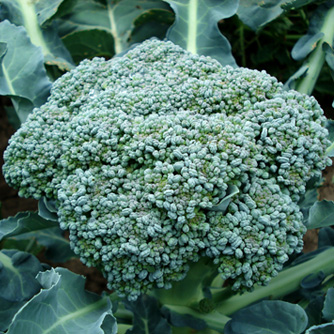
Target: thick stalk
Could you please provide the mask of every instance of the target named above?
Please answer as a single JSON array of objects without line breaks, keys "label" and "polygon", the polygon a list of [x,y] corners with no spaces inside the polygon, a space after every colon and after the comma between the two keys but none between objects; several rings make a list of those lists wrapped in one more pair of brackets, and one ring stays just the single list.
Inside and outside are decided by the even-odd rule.
[{"label": "thick stalk", "polygon": [[[215,308],[215,310],[225,315],[230,315],[238,310],[262,299],[268,299],[266,298],[275,299],[280,298],[290,293],[299,289],[301,280],[309,274],[320,272],[321,271],[327,276],[334,273],[334,246],[317,255],[312,259],[282,271],[274,278],[271,281],[267,286],[258,287],[257,286],[253,292],[235,295],[227,299],[220,302],[219,306]],[[213,291],[213,297],[215,300],[215,294],[222,293]]]},{"label": "thick stalk", "polygon": [[45,56],[51,53],[44,39],[41,28],[40,28],[35,10],[35,4],[33,1],[23,0],[17,0],[18,3],[21,9],[22,15],[23,15],[24,25],[32,43],[37,46],[41,47],[44,55]]},{"label": "thick stalk", "polygon": [[324,33],[323,38],[319,41],[315,50],[311,54],[308,60],[307,59],[308,70],[305,76],[296,84],[295,90],[306,94],[311,95],[325,60],[325,54],[323,51],[323,44],[327,43],[332,47],[334,36],[334,7],[333,7],[327,11],[324,20],[323,25],[320,31]]}]

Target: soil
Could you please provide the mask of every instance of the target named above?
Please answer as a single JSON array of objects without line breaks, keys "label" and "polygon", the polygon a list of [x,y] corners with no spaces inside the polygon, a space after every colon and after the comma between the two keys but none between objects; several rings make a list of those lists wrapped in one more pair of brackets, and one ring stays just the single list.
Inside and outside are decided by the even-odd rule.
[{"label": "soil", "polygon": [[[6,183],[1,172],[0,174],[0,191],[1,217],[5,218],[9,216],[13,216],[22,211],[33,211],[37,210],[37,200],[20,198],[15,190],[9,187]],[[42,253],[38,256],[42,262],[47,263],[54,267],[60,266],[65,267],[78,274],[84,275],[87,279],[86,282],[86,289],[99,294],[106,290],[106,281],[98,270],[94,268],[88,268],[81,263],[79,259],[73,259],[65,263],[53,263],[47,260]],[[3,153],[8,143],[8,140],[15,131],[13,127],[9,124],[6,113],[3,106],[10,105],[10,101],[0,96],[0,164],[3,165]],[[334,200],[334,186],[333,182],[334,172],[334,166],[333,166],[326,169],[323,174],[325,181],[319,191],[319,199]],[[309,230],[304,237],[304,252],[309,252],[317,248],[318,230]]]}]

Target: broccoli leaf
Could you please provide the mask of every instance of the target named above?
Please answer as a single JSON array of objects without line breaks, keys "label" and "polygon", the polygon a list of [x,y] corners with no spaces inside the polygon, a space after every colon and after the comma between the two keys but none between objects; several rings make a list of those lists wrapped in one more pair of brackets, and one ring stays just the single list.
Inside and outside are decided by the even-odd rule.
[{"label": "broccoli leaf", "polygon": [[16,302],[8,301],[0,296],[0,330],[4,331],[7,330],[16,312],[23,306],[25,302],[24,301]]},{"label": "broccoli leaf", "polygon": [[[40,334],[48,332],[50,334],[65,333],[63,334],[76,333],[89,334],[93,333],[100,334],[116,334],[117,331],[116,322],[111,313],[111,303],[108,297],[101,297],[90,292],[84,291],[84,278],[63,268],[57,268],[38,274],[37,279],[42,286],[42,290],[21,308],[15,316],[15,321],[10,326],[8,330],[8,334]],[[104,331],[101,326],[108,330],[108,332]]]},{"label": "broccoli leaf", "polygon": [[[135,26],[135,22],[141,17],[141,21],[153,8],[168,9],[168,5],[161,1],[151,0],[122,0],[117,2],[108,0],[105,5],[91,0],[85,0],[83,1],[78,1],[73,7],[71,12],[60,18],[60,34],[64,39],[64,43],[68,46],[73,38],[76,38],[85,32],[83,36],[78,39],[76,45],[81,44],[80,48],[85,48],[86,52],[90,49],[96,49],[99,45],[91,36],[87,41],[83,37],[89,33],[87,31],[95,30],[95,35],[99,34],[98,41],[105,37],[102,31],[107,32],[110,36],[107,38],[114,41],[108,48],[104,48],[108,55],[111,51],[112,46],[117,54],[127,49],[131,45],[129,38]],[[77,59],[74,53],[75,60]]]},{"label": "broccoli leaf", "polygon": [[158,304],[157,300],[152,297],[145,295],[143,295],[134,302],[125,302],[125,307],[134,313],[133,328],[127,331],[127,334],[171,334],[171,329],[166,319],[162,317]]},{"label": "broccoli leaf", "polygon": [[246,334],[250,333],[275,334],[275,333],[279,334],[283,333],[288,334],[299,334],[303,332],[307,325],[307,316],[304,310],[298,305],[276,300],[278,301],[263,301],[254,305],[245,308],[238,311],[233,315],[232,320],[227,323],[224,332],[226,334]]},{"label": "broccoli leaf", "polygon": [[332,23],[334,15],[334,7],[332,1],[328,1],[317,7],[310,19],[309,27],[306,35],[300,38],[295,45],[292,51],[292,55],[295,59],[299,60],[308,56],[300,69],[289,79],[287,84],[291,88],[303,93],[310,95],[313,90],[321,70],[326,59],[331,64],[329,49],[326,52],[326,43],[331,45],[334,37],[334,27]]},{"label": "broccoli leaf", "polygon": [[0,221],[0,240],[6,238],[20,235],[26,233],[50,228],[58,226],[58,223],[52,221],[46,220],[41,217],[36,213],[30,212],[19,212],[15,217],[11,217],[4,219]]},{"label": "broccoli leaf", "polygon": [[230,43],[220,32],[218,26],[218,21],[231,17],[236,13],[238,7],[239,1],[231,0],[218,1],[190,0],[181,0],[177,1],[171,0],[164,0],[170,4],[176,15],[175,23],[170,28],[167,33],[167,39],[187,50],[195,54],[210,56],[218,60],[223,65],[227,65],[236,66],[236,62],[232,55]]},{"label": "broccoli leaf", "polygon": [[248,26],[255,31],[276,18],[283,13],[283,9],[280,7],[287,1],[283,0],[240,0],[240,5],[238,9],[237,14],[242,22]]},{"label": "broccoli leaf", "polygon": [[0,297],[12,302],[18,302],[27,300],[39,291],[40,285],[35,277],[42,268],[40,263],[35,256],[24,252],[13,250],[2,250],[0,253],[0,279],[1,283],[0,288]]},{"label": "broccoli leaf", "polygon": [[[40,200],[39,205],[39,210],[45,213],[41,218],[40,214],[29,212],[23,212],[19,213],[14,217],[7,218],[0,221],[0,240],[6,239],[6,247],[10,246],[10,240],[15,246],[15,241],[20,241],[22,242],[28,240],[36,240],[39,246],[41,245],[47,248],[45,253],[46,257],[53,261],[62,262],[74,257],[76,257],[70,248],[69,241],[63,237],[63,232],[59,227],[57,220],[48,220],[46,214],[46,205],[48,205],[48,210],[52,209],[50,204],[52,203]],[[29,247],[33,247],[32,243]]]},{"label": "broccoli leaf", "polygon": [[[43,65],[43,55],[40,48],[32,44],[26,32],[23,27],[17,27],[6,20],[0,23],[0,40],[1,44],[0,73],[0,95],[8,96],[12,98],[15,109],[21,122],[25,121],[28,114],[33,108],[42,105],[46,100],[49,94],[51,83],[47,77],[45,69]],[[29,82],[35,84],[23,85],[22,82]],[[6,50],[4,45],[6,43]]]},{"label": "broccoli leaf", "polygon": [[111,58],[115,54],[114,45],[114,40],[111,34],[104,30],[92,29],[90,30],[86,30],[70,34],[63,40],[65,45],[70,52],[75,62],[78,63],[82,60],[86,58],[92,58],[96,56],[101,56]]},{"label": "broccoli leaf", "polygon": [[289,0],[287,1],[281,5],[282,9],[286,10],[292,10],[297,9],[301,7],[305,6],[309,4],[318,1],[316,0]]},{"label": "broccoli leaf", "polygon": [[1,0],[0,2],[4,9],[4,18],[9,20],[16,25],[24,27],[31,41],[31,43],[41,48],[44,56],[45,63],[49,65],[55,65],[64,70],[68,70],[73,67],[73,63],[70,54],[63,44],[61,40],[58,36],[57,26],[54,22],[50,22],[50,18],[55,14],[59,6],[63,0],[50,1],[44,0],[33,2],[18,0]]},{"label": "broccoli leaf", "polygon": [[38,207],[38,215],[44,219],[53,221],[58,222],[57,207],[56,209],[55,203],[54,201],[46,199],[46,197],[43,197],[43,198],[39,200]]},{"label": "broccoli leaf", "polygon": [[334,288],[330,288],[327,292],[325,299],[323,311],[323,317],[328,321],[333,321],[334,319]]},{"label": "broccoli leaf", "polygon": [[291,52],[291,56],[296,60],[301,60],[305,58],[308,54],[314,50],[317,45],[318,41],[320,41],[324,35],[324,33],[322,32],[318,32],[313,34],[308,34],[300,38],[293,48]]},{"label": "broccoli leaf", "polygon": [[332,323],[327,323],[325,324],[324,324],[313,326],[306,331],[305,334],[332,334],[334,329],[334,324]]},{"label": "broccoli leaf", "polygon": [[321,228],[318,235],[318,248],[320,248],[330,246],[334,246],[334,230],[330,227],[323,227],[325,228]]},{"label": "broccoli leaf", "polygon": [[203,330],[208,327],[204,320],[196,318],[193,316],[189,314],[181,314],[168,309],[168,307],[164,307],[163,306],[162,311],[164,315],[168,320],[168,322],[172,325],[176,327],[189,327],[198,330]]},{"label": "broccoli leaf", "polygon": [[[333,80],[334,80],[334,51],[332,46],[331,46],[327,43],[323,43],[323,45],[322,47],[325,54],[325,59],[327,64],[329,68],[330,73]],[[331,155],[328,156],[334,156],[334,148],[332,148]],[[334,107],[334,102],[333,100],[332,107]],[[332,140],[333,142],[333,139]]]},{"label": "broccoli leaf", "polygon": [[322,200],[324,201],[317,202],[310,208],[309,213],[309,217],[308,221],[306,225],[308,229],[317,228],[333,225],[334,213],[334,202],[332,201]]}]

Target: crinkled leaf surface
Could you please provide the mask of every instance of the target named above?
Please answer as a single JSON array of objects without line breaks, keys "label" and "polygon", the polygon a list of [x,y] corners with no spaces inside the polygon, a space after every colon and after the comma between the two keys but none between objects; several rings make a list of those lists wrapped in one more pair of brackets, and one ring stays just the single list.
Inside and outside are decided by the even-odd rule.
[{"label": "crinkled leaf surface", "polygon": [[0,330],[4,331],[7,330],[16,312],[23,306],[25,302],[24,301],[16,302],[8,301],[0,296]]},{"label": "crinkled leaf surface", "polygon": [[308,34],[300,38],[297,42],[293,48],[291,52],[291,56],[296,60],[301,60],[303,59],[316,48],[318,41],[321,40],[324,35],[324,33],[322,32],[318,32],[314,34]]},{"label": "crinkled leaf surface", "polygon": [[152,297],[145,295],[143,295],[134,302],[125,302],[125,307],[134,313],[133,328],[127,331],[127,334],[171,334],[171,328],[166,319],[162,317],[159,306],[157,300]]},{"label": "crinkled leaf surface", "polygon": [[[33,1],[25,0],[0,0],[4,14],[12,23],[19,25],[30,24],[27,22],[25,24],[25,20],[28,21],[26,15],[28,15],[29,10],[28,8],[28,12],[24,13],[25,8],[27,12],[27,6]],[[33,2],[33,6],[31,8],[35,14],[38,22],[40,26],[41,26],[54,15],[57,11],[60,5],[64,0],[51,0],[53,1],[45,0],[39,0]]]},{"label": "crinkled leaf surface", "polygon": [[48,220],[44,219],[37,214],[33,212],[19,212],[15,217],[11,217],[4,219],[0,221],[0,240],[10,237],[15,236],[21,235],[30,232],[35,231],[42,230],[54,227],[58,227],[58,223]]},{"label": "crinkled leaf surface", "polygon": [[40,285],[35,277],[42,269],[41,265],[37,258],[29,253],[13,250],[2,250],[0,253],[0,297],[13,302],[27,300],[40,290]]},{"label": "crinkled leaf surface", "polygon": [[269,22],[273,20],[279,16],[283,13],[283,9],[281,7],[287,0],[240,0],[240,4],[237,13],[241,21],[255,31]]},{"label": "crinkled leaf surface", "polygon": [[322,296],[318,296],[312,299],[311,299],[309,303],[305,309],[306,312],[308,317],[308,326],[310,326],[318,324],[322,322],[323,320],[322,315],[322,311],[324,303],[324,297]]},{"label": "crinkled leaf surface", "polygon": [[194,316],[187,314],[182,314],[175,312],[171,310],[166,307],[162,307],[162,312],[164,316],[172,326],[179,327],[189,327],[198,330],[203,330],[208,327],[207,326],[206,322],[204,320],[196,318]]},{"label": "crinkled leaf surface", "polygon": [[324,201],[319,201],[315,203],[314,204],[310,209],[309,212],[309,217],[308,221],[306,225],[308,229],[317,228],[333,225],[334,223],[334,202],[332,201],[322,200]]},{"label": "crinkled leaf surface", "polygon": [[175,13],[175,23],[169,28],[166,38],[171,41],[194,54],[209,56],[218,60],[223,65],[227,65],[236,66],[236,62],[231,52],[231,47],[229,42],[220,32],[218,26],[218,21],[231,17],[236,13],[239,4],[239,0],[223,0],[219,1],[211,0],[164,0],[170,4]]},{"label": "crinkled leaf surface", "polygon": [[325,299],[323,311],[323,317],[328,321],[333,321],[334,319],[334,288],[330,288],[327,292]]},{"label": "crinkled leaf surface", "polygon": [[298,305],[277,300],[275,301],[263,301],[251,306],[242,309],[238,311],[233,315],[232,320],[228,322],[224,330],[224,334],[283,334],[299,334],[303,332],[307,325],[307,316],[304,310]]},{"label": "crinkled leaf surface", "polygon": [[13,23],[20,26],[24,26],[32,43],[37,46],[41,47],[46,63],[50,65],[55,65],[64,70],[68,70],[73,67],[73,63],[70,54],[63,44],[58,35],[57,25],[53,22],[48,21],[56,12],[63,0],[56,0],[52,1],[44,0],[35,1],[21,0],[0,0],[0,4],[4,7],[5,18],[10,20]]},{"label": "crinkled leaf surface", "polygon": [[144,13],[136,19],[134,23],[135,27],[132,31],[129,40],[130,44],[134,43],[138,43],[143,41],[152,37],[152,33],[154,30],[154,36],[160,39],[164,39],[166,35],[168,28],[173,24],[175,17],[174,12],[170,8],[166,9],[153,9]]},{"label": "crinkled leaf surface", "polygon": [[92,58],[96,56],[101,56],[109,58],[112,58],[115,53],[114,46],[114,40],[111,34],[104,30],[92,29],[72,33],[67,36],[63,39],[64,44],[70,52],[75,62],[78,63],[82,60],[86,58]]},{"label": "crinkled leaf surface", "polygon": [[334,330],[334,324],[332,323],[325,323],[327,324],[316,325],[318,326],[313,326],[306,331],[305,333],[308,334],[333,334]]},{"label": "crinkled leaf surface", "polygon": [[24,234],[16,238],[19,240],[23,239],[32,238],[36,240],[39,245],[46,247],[45,254],[46,258],[52,261],[59,262],[64,262],[72,258],[76,257],[76,256],[70,247],[69,240],[65,238],[61,229],[57,225],[57,227],[50,228]]},{"label": "crinkled leaf surface", "polygon": [[44,196],[43,198],[39,200],[38,207],[38,215],[43,218],[47,220],[53,221],[57,222],[58,220],[57,209],[55,203],[55,201],[46,199]]},{"label": "crinkled leaf surface", "polygon": [[101,297],[84,290],[84,278],[63,268],[56,268],[39,274],[37,278],[42,286],[42,290],[20,309],[13,322],[9,327],[8,334],[60,334],[58,333],[67,334],[73,333],[88,334],[116,334],[117,330],[116,322],[114,319],[113,326],[110,331],[106,332],[100,327],[107,316],[110,325],[111,309],[111,303],[108,297]]},{"label": "crinkled leaf surface", "polygon": [[321,228],[318,235],[318,248],[330,246],[334,246],[334,230],[330,227],[323,227],[325,228]]},{"label": "crinkled leaf surface", "polygon": [[[8,96],[19,99],[15,102],[20,103],[25,102],[23,109],[25,111],[20,115],[21,108],[19,104],[14,105],[21,121],[25,121],[27,104],[30,112],[35,107],[42,105],[47,99],[51,87],[51,83],[48,78],[43,63],[44,59],[40,48],[32,44],[24,28],[15,26],[6,20],[0,23],[0,43],[6,43],[7,48],[5,53],[1,59],[0,70],[0,95]],[[26,82],[32,83],[27,86]]]},{"label": "crinkled leaf surface", "polygon": [[[71,12],[64,16],[59,20],[60,24],[60,35],[64,38],[68,39],[70,34],[77,33],[81,31],[92,30],[104,30],[110,34],[114,42],[113,46],[116,54],[125,50],[130,46],[129,39],[131,33],[135,26],[134,22],[143,14],[155,8],[167,9],[169,6],[162,1],[154,0],[122,0],[118,1],[106,0],[106,6],[101,3],[91,0],[81,0],[76,3]],[[91,44],[95,44],[94,40],[91,39],[86,41],[86,47],[89,42],[90,48],[97,48]]]}]

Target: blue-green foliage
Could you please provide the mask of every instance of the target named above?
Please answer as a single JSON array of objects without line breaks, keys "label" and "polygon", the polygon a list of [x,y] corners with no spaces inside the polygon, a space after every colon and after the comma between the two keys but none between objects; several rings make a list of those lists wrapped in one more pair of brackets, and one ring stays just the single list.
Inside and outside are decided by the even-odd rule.
[{"label": "blue-green foliage", "polygon": [[[230,279],[234,289],[251,289],[255,283],[265,284],[280,270],[290,254],[302,250],[302,237],[305,231],[302,215],[296,203],[305,190],[305,184],[312,176],[319,176],[330,160],[324,154],[329,143],[322,110],[314,98],[292,91],[286,92],[278,81],[266,73],[242,68],[223,67],[216,61],[208,57],[194,55],[169,42],[150,40],[141,44],[122,56],[109,61],[99,58],[84,61],[76,68],[55,82],[48,102],[30,115],[27,121],[12,138],[5,154],[4,176],[9,184],[20,189],[20,196],[39,198],[43,196],[56,200],[61,227],[70,231],[71,246],[86,265],[99,267],[108,279],[110,288],[134,301],[139,294],[154,287],[169,288],[173,282],[185,278],[189,261],[197,261],[202,256],[211,257],[224,279]],[[232,187],[237,187],[233,199],[223,211],[215,210],[224,199]]]}]

